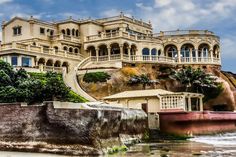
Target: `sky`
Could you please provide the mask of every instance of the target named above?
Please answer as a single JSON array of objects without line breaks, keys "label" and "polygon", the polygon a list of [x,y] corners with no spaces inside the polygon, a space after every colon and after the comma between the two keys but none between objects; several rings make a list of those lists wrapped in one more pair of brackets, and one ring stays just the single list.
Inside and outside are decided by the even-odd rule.
[{"label": "sky", "polygon": [[[118,15],[121,11],[128,16],[133,16],[138,19],[148,22],[150,19],[155,33],[161,31],[183,29],[200,29],[213,31],[216,34],[221,37],[221,45],[222,69],[236,73],[236,28],[236,0],[0,0],[0,21],[7,20],[15,16],[28,18],[32,15],[36,18],[49,21],[65,19],[71,16],[75,19],[100,18]],[[2,35],[0,30],[0,40]]]}]

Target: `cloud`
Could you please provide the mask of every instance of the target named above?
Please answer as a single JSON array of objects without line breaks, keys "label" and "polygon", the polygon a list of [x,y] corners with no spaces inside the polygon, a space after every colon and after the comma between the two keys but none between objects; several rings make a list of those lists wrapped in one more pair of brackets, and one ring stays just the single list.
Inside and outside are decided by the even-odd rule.
[{"label": "cloud", "polygon": [[223,52],[222,55],[223,58],[227,58],[234,59],[232,58],[236,59],[235,46],[236,37],[234,36],[225,36],[227,37],[223,37],[221,40],[221,51]]},{"label": "cloud", "polygon": [[14,0],[0,0],[0,4],[9,3],[7,2],[12,2]]},{"label": "cloud", "polygon": [[146,6],[142,3],[136,3],[136,6],[144,10],[148,11],[152,11],[154,9],[150,6]]},{"label": "cloud", "polygon": [[152,21],[153,25],[155,31],[159,30],[176,29],[180,28],[183,29],[187,28],[191,28],[200,23],[205,26],[211,26],[218,23],[223,20],[233,15],[236,8],[236,0],[199,0],[199,3],[195,3],[197,2],[193,0],[155,0],[153,5],[145,6],[141,3],[136,3],[136,6],[141,9],[139,15],[144,19]]}]

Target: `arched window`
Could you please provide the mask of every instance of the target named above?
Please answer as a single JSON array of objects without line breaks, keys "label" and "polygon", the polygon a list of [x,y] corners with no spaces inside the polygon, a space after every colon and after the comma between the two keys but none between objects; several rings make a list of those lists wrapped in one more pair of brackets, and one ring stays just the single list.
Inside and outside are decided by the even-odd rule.
[{"label": "arched window", "polygon": [[78,48],[75,48],[74,51],[74,53],[78,54]]},{"label": "arched window", "polygon": [[54,48],[55,52],[58,52],[58,47],[56,45]]},{"label": "arched window", "polygon": [[67,29],[67,35],[71,35],[70,29]]},{"label": "arched window", "polygon": [[79,35],[79,30],[76,30],[76,37],[80,36]]},{"label": "arched window", "polygon": [[151,51],[151,55],[154,56],[158,55],[157,54],[157,52],[156,48],[153,48]]},{"label": "arched window", "polygon": [[72,36],[75,36],[75,29],[72,29]]},{"label": "arched window", "polygon": [[64,51],[67,51],[68,49],[65,45],[63,48]]},{"label": "arched window", "polygon": [[143,55],[145,56],[150,55],[149,49],[147,48],[143,48],[142,52],[142,56]]},{"label": "arched window", "polygon": [[162,55],[161,54],[161,50],[158,50],[158,56]]},{"label": "arched window", "polygon": [[61,30],[62,34],[66,35],[64,34],[66,34],[64,29]]},{"label": "arched window", "polygon": [[73,53],[71,52],[73,52],[73,48],[71,47],[69,48],[69,52]]}]

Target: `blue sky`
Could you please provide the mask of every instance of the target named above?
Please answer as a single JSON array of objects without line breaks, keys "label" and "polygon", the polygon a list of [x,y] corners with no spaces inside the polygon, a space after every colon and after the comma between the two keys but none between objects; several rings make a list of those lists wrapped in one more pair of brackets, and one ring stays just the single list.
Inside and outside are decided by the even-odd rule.
[{"label": "blue sky", "polygon": [[[121,10],[128,16],[134,16],[138,19],[142,19],[145,21],[151,20],[155,32],[162,30],[191,29],[207,29],[213,31],[221,37],[221,46],[223,70],[229,70],[236,73],[236,30],[235,32],[236,24],[236,0],[0,0],[0,21],[5,20],[10,20],[8,19],[15,16],[28,17],[32,15],[37,18],[44,20],[56,20],[68,18],[70,16],[76,19],[97,18],[118,15]],[[0,39],[1,37],[1,31],[0,33]]]}]

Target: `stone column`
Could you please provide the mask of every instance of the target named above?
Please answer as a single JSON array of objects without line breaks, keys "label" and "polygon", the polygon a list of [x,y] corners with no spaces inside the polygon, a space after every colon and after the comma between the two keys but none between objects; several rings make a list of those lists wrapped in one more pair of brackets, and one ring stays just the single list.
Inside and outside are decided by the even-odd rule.
[{"label": "stone column", "polygon": [[123,56],[124,52],[123,49],[123,45],[120,45],[120,50],[121,60],[123,60]]},{"label": "stone column", "polygon": [[195,49],[196,61],[197,63],[198,61],[198,49]]},{"label": "stone column", "polygon": [[193,52],[193,48],[190,48],[190,56],[189,54],[190,60],[189,60],[192,64],[193,60],[192,54]]},{"label": "stone column", "polygon": [[132,48],[128,47],[128,53],[129,61],[131,61],[131,49]]},{"label": "stone column", "polygon": [[95,48],[97,61],[98,63],[99,55],[99,48],[97,48],[96,50]]},{"label": "stone column", "polygon": [[109,47],[107,47],[108,53],[108,61],[112,60],[111,59],[111,48]]},{"label": "stone column", "polygon": [[[181,63],[181,48],[179,48],[177,49],[178,57],[178,63]],[[167,53],[167,55],[168,55],[168,54]]]},{"label": "stone column", "polygon": [[200,108],[200,111],[203,111],[203,102],[202,97],[199,98],[200,102],[199,104]]},{"label": "stone column", "polygon": [[192,111],[191,104],[191,97],[188,97],[188,111],[192,112],[190,111]]},{"label": "stone column", "polygon": [[213,54],[213,50],[211,48],[210,51],[211,60],[212,64],[214,61]]}]

